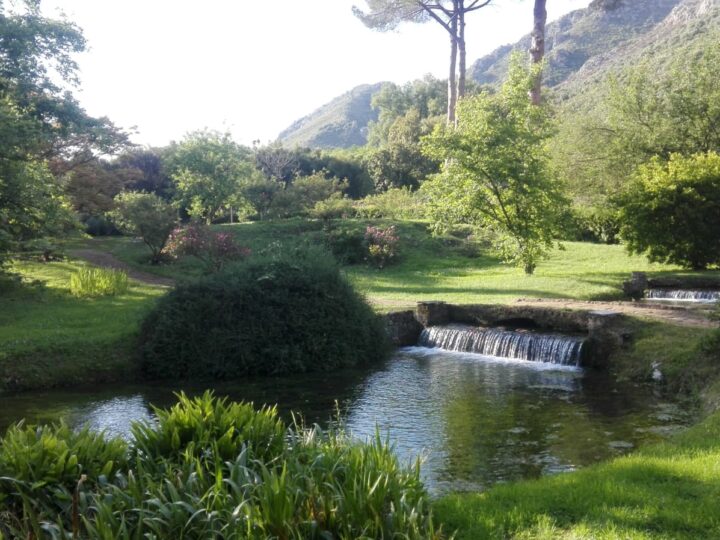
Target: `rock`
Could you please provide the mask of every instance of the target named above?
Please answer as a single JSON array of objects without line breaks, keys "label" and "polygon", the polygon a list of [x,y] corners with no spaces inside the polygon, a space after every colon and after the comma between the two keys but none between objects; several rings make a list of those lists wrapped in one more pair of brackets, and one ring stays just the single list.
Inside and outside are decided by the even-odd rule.
[{"label": "rock", "polygon": [[630,280],[623,282],[622,286],[624,295],[634,300],[639,300],[643,298],[646,290],[649,286],[649,284],[646,273],[641,272],[633,272]]},{"label": "rock", "polygon": [[419,302],[416,309],[415,316],[417,320],[423,327],[445,325],[450,321],[448,305],[444,302]]},{"label": "rock", "polygon": [[386,330],[392,343],[396,346],[409,346],[416,345],[423,327],[417,320],[413,311],[398,312],[390,313],[385,316],[385,322]]}]

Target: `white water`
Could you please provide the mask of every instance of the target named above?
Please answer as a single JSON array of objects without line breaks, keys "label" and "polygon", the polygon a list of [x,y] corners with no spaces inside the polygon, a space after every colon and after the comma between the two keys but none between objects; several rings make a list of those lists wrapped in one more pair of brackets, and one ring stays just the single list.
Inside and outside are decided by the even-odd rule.
[{"label": "white water", "polygon": [[710,303],[720,301],[720,291],[700,290],[680,290],[658,289],[651,289],[646,292],[646,299],[651,300],[667,300],[689,302]]},{"label": "white water", "polygon": [[422,332],[418,344],[425,347],[438,348],[451,351],[473,353],[496,357],[534,362],[542,362],[565,366],[579,366],[583,342],[581,338],[557,335],[474,327],[455,325],[451,326],[439,326],[427,328]]}]

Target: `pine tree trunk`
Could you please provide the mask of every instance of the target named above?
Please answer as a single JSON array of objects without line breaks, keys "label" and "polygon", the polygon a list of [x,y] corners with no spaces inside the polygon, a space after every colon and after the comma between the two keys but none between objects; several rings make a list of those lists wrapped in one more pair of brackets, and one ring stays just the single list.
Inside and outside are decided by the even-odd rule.
[{"label": "pine tree trunk", "polygon": [[450,24],[451,30],[450,40],[451,44],[450,67],[449,71],[448,88],[448,98],[447,121],[448,125],[454,125],[456,116],[457,96],[458,89],[456,76],[458,51],[457,32],[458,25],[457,18],[453,18]]},{"label": "pine tree trunk", "polygon": [[465,21],[465,16],[464,7],[461,2],[458,2],[457,13],[458,22],[457,39],[459,59],[458,80],[458,90],[457,94],[459,99],[463,98],[466,93],[466,72],[467,68],[466,63]]},{"label": "pine tree trunk", "polygon": [[[545,29],[547,17],[546,0],[535,0],[534,9],[534,21],[533,30],[531,36],[531,43],[530,52],[532,64],[536,66],[542,62],[545,54]],[[538,69],[533,82],[533,86],[530,92],[530,98],[533,105],[540,105],[542,98],[541,89],[542,91],[542,71]]]}]

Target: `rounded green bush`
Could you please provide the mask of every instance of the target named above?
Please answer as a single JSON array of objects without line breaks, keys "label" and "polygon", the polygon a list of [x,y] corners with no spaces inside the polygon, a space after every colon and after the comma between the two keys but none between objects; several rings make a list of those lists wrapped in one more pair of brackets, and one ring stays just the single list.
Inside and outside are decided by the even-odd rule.
[{"label": "rounded green bush", "polygon": [[388,350],[388,343],[381,320],[343,278],[335,261],[323,251],[312,249],[308,251],[298,250],[275,256],[256,257],[222,272],[178,287],[163,298],[145,320],[141,330],[141,353],[144,372],[149,378],[205,378],[230,379],[248,375],[322,371],[365,365],[384,357]]}]

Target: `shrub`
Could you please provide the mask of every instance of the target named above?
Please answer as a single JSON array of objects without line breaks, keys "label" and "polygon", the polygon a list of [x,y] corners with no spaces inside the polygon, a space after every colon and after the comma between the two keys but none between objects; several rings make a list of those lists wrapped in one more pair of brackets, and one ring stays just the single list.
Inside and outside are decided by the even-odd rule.
[{"label": "shrub", "polygon": [[294,216],[302,216],[310,214],[317,203],[328,199],[334,195],[339,195],[347,186],[347,182],[333,178],[327,179],[323,171],[307,176],[298,176],[286,189],[275,194],[268,212],[272,217],[281,218],[286,218]]},{"label": "shrub", "polygon": [[325,235],[325,242],[328,248],[336,259],[344,264],[358,264],[364,262],[367,257],[367,247],[363,233],[359,231],[338,229],[330,231]]},{"label": "shrub", "polygon": [[572,241],[580,241],[610,244],[617,244],[619,240],[620,226],[617,209],[608,206],[604,207],[578,207],[569,209],[564,218],[563,228],[564,235],[562,239]]},{"label": "shrub", "polygon": [[423,219],[425,216],[425,204],[420,193],[411,191],[409,188],[391,188],[384,192],[369,196],[361,200],[356,203],[356,211],[359,216],[370,219],[379,219],[383,218],[388,219],[404,220],[411,219]]},{"label": "shrub", "polygon": [[133,426],[135,449],[147,457],[155,459],[164,458],[169,459],[181,453],[197,456],[202,456],[212,449],[221,460],[234,459],[241,452],[243,445],[250,447],[252,458],[271,460],[282,452],[286,426],[278,419],[276,408],[263,408],[256,412],[252,404],[229,402],[225,399],[217,399],[208,391],[200,397],[190,398],[183,393],[178,394],[178,403],[168,410],[153,408],[157,419],[155,423],[138,423]]},{"label": "shrub", "polygon": [[116,226],[124,233],[139,236],[152,252],[152,262],[157,265],[160,261],[162,251],[177,221],[175,209],[165,201],[156,195],[148,193],[122,193],[115,198],[116,208],[109,215]]},{"label": "shrub", "polygon": [[626,241],[630,252],[646,254],[651,261],[672,263],[695,269],[703,269],[711,265],[720,265],[720,170],[720,155],[710,152],[689,157],[673,154],[667,163],[657,158],[639,168],[632,180],[619,197],[621,227],[621,235]]},{"label": "shrub", "polygon": [[365,240],[367,247],[367,259],[369,263],[377,268],[381,269],[392,262],[397,258],[399,238],[396,233],[396,228],[392,226],[384,228],[368,226],[365,235]]},{"label": "shrub", "polygon": [[[429,512],[429,498],[420,480],[420,466],[401,466],[391,447],[379,437],[365,443],[348,437],[341,431],[325,431],[294,426],[286,431],[272,409],[256,411],[248,404],[230,403],[207,394],[194,400],[180,395],[180,403],[169,410],[157,410],[158,423],[134,425],[128,461],[125,442],[63,428],[11,428],[0,446],[0,486],[1,492],[0,537],[15,538],[246,538],[282,538],[287,539],[364,538],[443,539]],[[26,488],[16,499],[15,486]],[[255,451],[261,448],[269,449],[264,455]],[[62,463],[78,464],[63,469]],[[68,471],[56,475],[55,469]]]},{"label": "shrub", "polygon": [[311,216],[320,219],[327,224],[332,220],[337,219],[345,219],[353,217],[355,213],[352,201],[337,194],[336,195],[316,203],[310,213]]},{"label": "shrub", "polygon": [[146,375],[155,378],[207,378],[230,379],[247,375],[331,370],[367,364],[384,356],[386,352],[386,338],[381,321],[341,275],[336,263],[328,254],[316,248],[259,256],[192,283],[180,285],[163,298],[143,323],[141,331],[142,362]]},{"label": "shrub", "polygon": [[174,258],[186,255],[194,257],[202,261],[208,271],[213,272],[220,271],[228,262],[240,260],[250,255],[250,250],[237,244],[232,234],[225,232],[212,232],[208,226],[195,223],[184,228],[175,229],[171,234],[165,248],[165,253]]},{"label": "shrub", "polygon": [[90,297],[111,296],[123,294],[128,290],[129,286],[128,277],[126,273],[120,270],[97,268],[84,268],[70,276],[70,291],[72,295],[79,297]]}]

